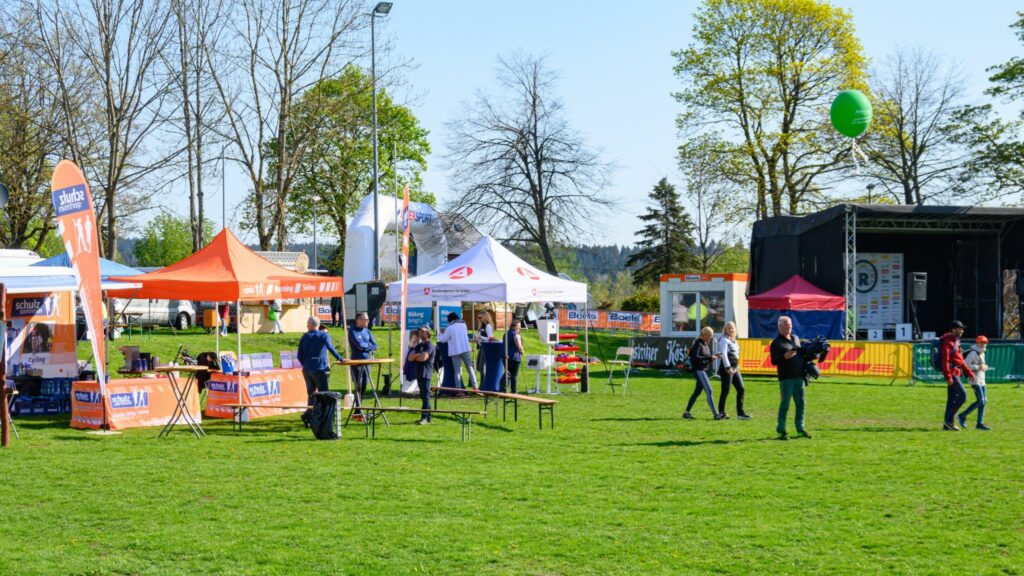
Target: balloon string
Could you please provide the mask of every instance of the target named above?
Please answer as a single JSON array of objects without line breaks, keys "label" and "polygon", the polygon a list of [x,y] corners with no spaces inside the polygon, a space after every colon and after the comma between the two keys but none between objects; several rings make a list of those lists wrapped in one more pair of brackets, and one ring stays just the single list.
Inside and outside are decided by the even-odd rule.
[{"label": "balloon string", "polygon": [[868,162],[868,158],[861,148],[857,144],[857,140],[851,137],[851,156],[855,165],[855,175],[861,175],[860,166],[858,159],[859,156],[866,164]]}]

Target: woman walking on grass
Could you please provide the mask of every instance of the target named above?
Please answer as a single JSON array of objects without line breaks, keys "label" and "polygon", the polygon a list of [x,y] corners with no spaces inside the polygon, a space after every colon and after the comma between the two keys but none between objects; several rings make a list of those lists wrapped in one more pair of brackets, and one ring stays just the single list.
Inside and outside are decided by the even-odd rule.
[{"label": "woman walking on grass", "polygon": [[718,356],[720,360],[719,373],[721,384],[718,406],[718,411],[723,419],[727,419],[726,404],[731,386],[736,388],[736,410],[737,418],[741,420],[747,420],[751,418],[744,410],[745,387],[739,369],[739,358],[740,352],[739,345],[736,339],[736,328],[735,323],[730,321],[725,324],[722,337],[718,340]]},{"label": "woman walking on grass", "polygon": [[696,380],[695,389],[689,400],[683,416],[684,419],[694,419],[690,412],[698,397],[703,393],[715,420],[721,420],[724,415],[718,413],[715,406],[713,390],[707,372],[714,360],[711,350],[711,343],[713,336],[713,330],[709,327],[705,326],[701,331],[699,336],[692,345],[689,351],[689,357]]}]

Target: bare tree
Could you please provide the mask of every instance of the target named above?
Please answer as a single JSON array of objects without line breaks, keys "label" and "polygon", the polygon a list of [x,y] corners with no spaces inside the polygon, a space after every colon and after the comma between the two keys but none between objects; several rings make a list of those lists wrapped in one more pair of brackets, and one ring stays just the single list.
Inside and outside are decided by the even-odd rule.
[{"label": "bare tree", "polygon": [[0,246],[39,250],[53,226],[52,204],[49,192],[49,182],[53,159],[60,147],[58,129],[60,111],[47,88],[54,79],[53,70],[35,55],[39,47],[32,26],[33,12],[26,6],[18,4],[6,9],[0,7],[0,182],[6,185],[10,193],[9,201],[0,217]]},{"label": "bare tree", "polygon": [[713,134],[706,134],[687,141],[679,147],[679,167],[686,180],[685,198],[692,209],[697,255],[702,272],[707,272],[723,254],[736,244],[733,234],[738,226],[751,214],[749,207],[743,205],[741,187],[729,179],[729,175],[735,173],[734,157],[729,151],[729,145]]},{"label": "bare tree", "polygon": [[864,147],[870,161],[868,168],[870,175],[895,201],[907,204],[920,204],[933,197],[946,198],[964,193],[971,174],[967,168],[971,157],[969,148],[959,143],[956,133],[961,129],[957,114],[964,104],[965,78],[956,67],[944,64],[936,54],[920,48],[899,48],[874,71],[872,84],[876,97],[873,125]]},{"label": "bare tree", "polygon": [[551,273],[558,273],[551,248],[558,242],[571,242],[589,235],[596,215],[612,206],[612,202],[600,194],[608,182],[610,166],[602,161],[598,151],[586,145],[581,135],[570,127],[564,115],[563,104],[554,94],[556,77],[546,66],[543,57],[517,55],[509,59],[499,58],[498,85],[503,91],[502,97],[491,97],[481,93],[465,115],[446,124],[450,132],[447,160],[458,195],[451,208],[465,217],[513,240],[537,244],[546,268]]},{"label": "bare tree", "polygon": [[[59,68],[69,59],[81,61],[84,66],[79,81],[95,83],[93,95],[98,97],[93,115],[66,119],[74,125],[67,130],[73,155],[89,176],[101,221],[103,252],[107,258],[115,258],[119,224],[146,207],[150,194],[140,190],[147,176],[164,169],[177,155],[177,149],[163,153],[153,145],[165,119],[169,91],[173,85],[166,80],[160,56],[171,38],[170,12],[163,3],[153,0],[35,0],[35,10],[44,52],[52,66]],[[63,106],[71,111],[80,101],[79,87],[63,79],[56,84],[58,98],[66,102]],[[96,144],[88,139],[80,140],[82,125],[97,120],[104,136],[99,149],[86,151],[86,147]]]},{"label": "bare tree", "polygon": [[[369,24],[369,15],[362,3],[355,0],[234,0],[229,18],[231,38],[222,51],[205,47],[209,69],[225,112],[223,135],[230,144],[235,161],[245,168],[251,187],[248,203],[261,249],[270,249],[275,237],[278,250],[287,244],[286,201],[311,132],[290,130],[294,108],[300,95],[322,79],[335,76],[349,63],[363,54],[364,43],[357,33]],[[264,146],[275,146],[278,152],[272,166],[265,159]]]},{"label": "bare tree", "polygon": [[224,8],[224,0],[171,0],[176,30],[177,59],[169,58],[166,66],[172,70],[171,76],[175,80],[181,113],[180,123],[174,122],[175,126],[180,128],[184,141],[186,169],[189,192],[189,215],[193,251],[199,250],[205,243],[204,170],[207,160],[204,154],[212,132],[220,121],[220,101],[215,92],[204,51],[207,46],[216,50],[224,24],[221,20]]}]

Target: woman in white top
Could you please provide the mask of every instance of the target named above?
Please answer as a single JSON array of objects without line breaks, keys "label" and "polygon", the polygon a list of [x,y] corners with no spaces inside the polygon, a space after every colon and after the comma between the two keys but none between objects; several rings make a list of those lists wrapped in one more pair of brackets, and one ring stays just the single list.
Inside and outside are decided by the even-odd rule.
[{"label": "woman in white top", "polygon": [[721,381],[721,388],[718,405],[718,410],[726,419],[726,403],[731,387],[736,387],[736,406],[738,420],[748,420],[752,417],[744,411],[745,389],[739,369],[740,348],[736,339],[736,325],[730,321],[723,327],[723,334],[719,340],[717,348],[717,354],[720,360],[719,369],[719,374]]}]

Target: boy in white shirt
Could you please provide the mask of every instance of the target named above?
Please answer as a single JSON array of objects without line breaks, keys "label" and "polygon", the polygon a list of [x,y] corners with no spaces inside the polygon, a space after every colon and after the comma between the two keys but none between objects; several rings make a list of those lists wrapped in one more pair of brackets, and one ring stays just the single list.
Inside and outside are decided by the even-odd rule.
[{"label": "boy in white shirt", "polygon": [[966,417],[976,408],[978,413],[976,428],[980,430],[991,430],[983,421],[987,402],[986,385],[986,372],[989,368],[985,361],[985,356],[988,340],[985,336],[978,336],[975,344],[966,356],[965,361],[969,368],[974,372],[975,376],[971,383],[976,399],[971,405],[958,416],[961,428],[965,428]]}]

